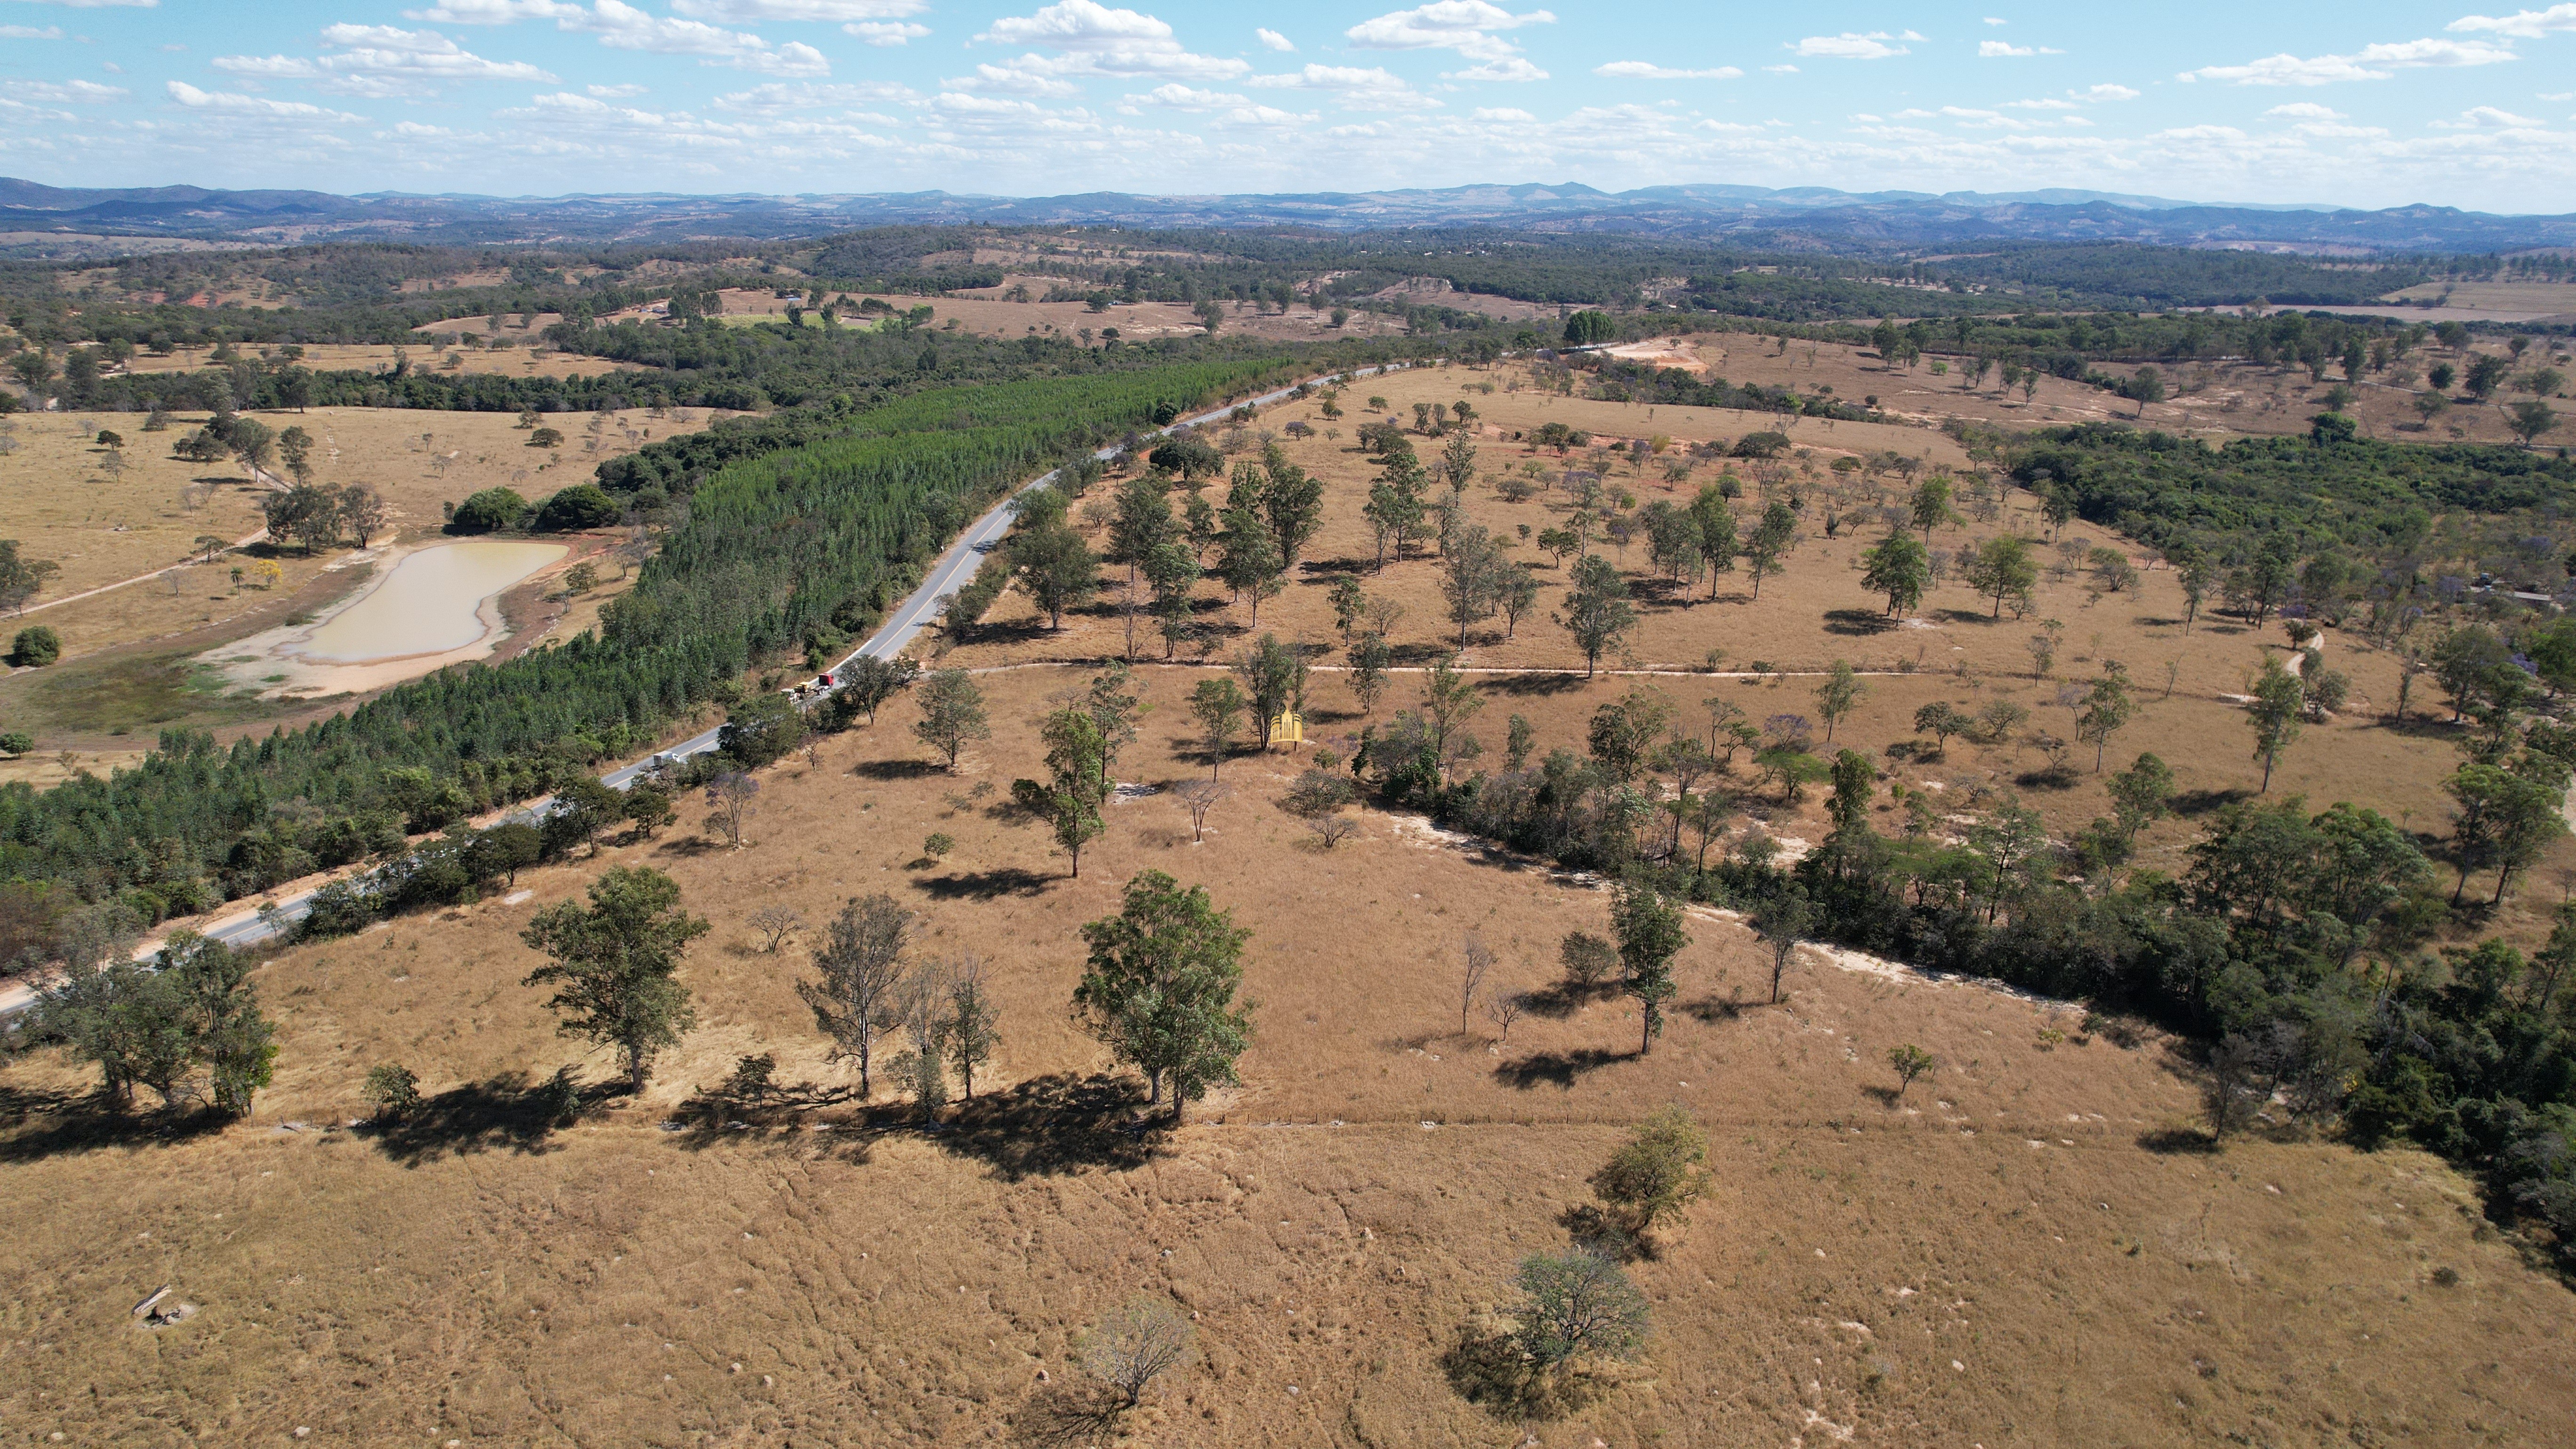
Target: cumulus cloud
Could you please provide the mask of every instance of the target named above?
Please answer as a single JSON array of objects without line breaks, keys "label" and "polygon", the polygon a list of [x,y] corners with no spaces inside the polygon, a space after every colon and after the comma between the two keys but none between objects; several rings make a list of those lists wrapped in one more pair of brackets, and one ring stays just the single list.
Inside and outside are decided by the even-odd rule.
[{"label": "cumulus cloud", "polygon": [[842,31],[872,46],[882,47],[906,45],[910,40],[928,37],[932,32],[929,27],[917,23],[886,21],[865,21],[843,24]]},{"label": "cumulus cloud", "polygon": [[1460,71],[1442,73],[1442,79],[1459,82],[1487,81],[1492,82],[1533,82],[1547,79],[1549,74],[1522,56],[1512,56],[1501,59],[1485,61]]},{"label": "cumulus cloud", "polygon": [[1793,64],[1782,63],[1761,67],[1766,73],[1779,74],[1799,74],[1799,68]]},{"label": "cumulus cloud", "polygon": [[1413,91],[1404,81],[1381,67],[1364,68],[1310,63],[1293,73],[1252,76],[1248,83],[1256,87],[1312,90],[1337,93],[1344,108],[1364,110],[1407,110],[1436,108],[1441,102]]},{"label": "cumulus cloud", "polygon": [[0,38],[35,40],[54,40],[62,38],[63,33],[59,26],[35,27],[11,24],[0,26]]},{"label": "cumulus cloud", "polygon": [[1655,80],[1734,79],[1744,74],[1740,69],[1730,66],[1701,69],[1672,68],[1645,61],[1616,61],[1595,67],[1594,74],[1609,78]]},{"label": "cumulus cloud", "polygon": [[[730,30],[703,20],[657,16],[620,0],[593,0],[589,8],[559,0],[440,0],[429,8],[404,12],[407,18],[453,24],[506,25],[525,20],[553,20],[560,31],[591,34],[605,47],[639,52],[700,57],[701,63],[792,77],[828,75],[830,65],[820,51],[799,41],[774,46],[755,33]],[[785,19],[837,19],[860,14],[907,14],[921,7],[906,0],[677,0],[674,8],[685,14],[757,15]]]},{"label": "cumulus cloud", "polygon": [[889,20],[917,14],[927,7],[927,0],[671,0],[671,11],[683,16],[726,24],[752,24],[764,21],[838,23]]},{"label": "cumulus cloud", "polygon": [[1279,32],[1265,28],[1256,28],[1255,33],[1257,38],[1266,48],[1275,52],[1292,53],[1296,50],[1296,45]]},{"label": "cumulus cloud", "polygon": [[2547,125],[2543,120],[2521,117],[2493,106],[2478,106],[2465,111],[2456,119],[2435,121],[2431,123],[2437,129],[2470,129],[2483,130],[2536,129]]},{"label": "cumulus cloud", "polygon": [[[713,103],[716,109],[732,112],[771,115],[800,110],[843,108],[874,102],[918,103],[920,94],[899,83],[881,82],[849,83],[771,82],[719,96]],[[592,95],[604,95],[603,88],[591,87]]]},{"label": "cumulus cloud", "polygon": [[2117,83],[2103,83],[2079,90],[2071,90],[2066,93],[2077,100],[2092,102],[2136,100],[2143,92]]},{"label": "cumulus cloud", "polygon": [[1520,47],[1490,32],[1515,29],[1525,25],[1554,23],[1556,16],[1543,9],[1516,15],[1484,0],[1439,0],[1412,9],[1381,15],[1349,28],[1344,35],[1355,49],[1449,49],[1472,61],[1501,62],[1517,54]]},{"label": "cumulus cloud", "polygon": [[642,85],[633,83],[615,84],[591,84],[586,87],[587,93],[594,98],[607,99],[626,98],[645,93],[648,88]]},{"label": "cumulus cloud", "polygon": [[124,88],[78,79],[60,82],[26,81],[0,82],[0,89],[12,96],[28,100],[60,104],[83,103],[103,103],[127,98],[132,93]]},{"label": "cumulus cloud", "polygon": [[69,8],[87,9],[94,8],[156,8],[160,0],[33,0],[33,3],[53,3]]},{"label": "cumulus cloud", "polygon": [[2480,41],[2456,41],[2428,38],[2405,42],[2371,45],[2351,54],[2305,58],[2283,53],[2241,65],[2204,67],[2177,75],[2183,81],[2208,80],[2246,85],[2282,85],[2313,86],[2345,81],[2388,79],[2399,69],[2466,67],[2511,61],[2518,58],[2511,48]]},{"label": "cumulus cloud", "polygon": [[217,56],[210,64],[224,73],[258,78],[305,80],[334,93],[374,97],[417,94],[442,82],[487,81],[554,82],[556,75],[524,62],[489,60],[465,50],[435,31],[341,23],[324,28],[321,43],[340,52],[312,58],[284,56]]},{"label": "cumulus cloud", "polygon": [[2262,113],[2268,117],[2331,121],[2344,119],[2345,115],[2319,103],[2307,102],[2295,102],[2275,106]]},{"label": "cumulus cloud", "polygon": [[2552,32],[2576,31],[2576,3],[2559,3],[2541,11],[2523,10],[2503,17],[2467,16],[2451,23],[2446,29],[2455,32],[2485,32],[2518,39],[2540,39]]},{"label": "cumulus cloud", "polygon": [[1479,122],[1502,123],[1534,123],[1537,118],[1530,112],[1516,108],[1478,108],[1471,113],[1471,119]]},{"label": "cumulus cloud", "polygon": [[1902,36],[1880,31],[1867,33],[1846,32],[1833,36],[1813,36],[1804,38],[1787,47],[1800,57],[1862,60],[1884,58],[1911,53],[1906,46],[1892,42],[1922,38],[1909,31]]},{"label": "cumulus cloud", "polygon": [[1167,77],[1182,80],[1236,80],[1252,69],[1240,59],[1195,54],[1181,45],[1166,22],[1131,9],[1105,7],[1094,0],[1060,0],[1029,15],[998,19],[975,41],[1035,46],[1055,54],[1026,53],[1006,63],[978,65],[976,75],[950,82],[951,86],[1062,96],[1077,94],[1074,79]]},{"label": "cumulus cloud", "polygon": [[263,118],[288,118],[321,119],[342,122],[358,122],[364,118],[302,102],[283,101],[234,92],[209,92],[179,81],[166,82],[168,95],[178,104],[191,109]]},{"label": "cumulus cloud", "polygon": [[1977,54],[1982,58],[2010,58],[2029,57],[2042,54],[2063,54],[2062,50],[2051,47],[2015,46],[2006,42],[1989,40],[1979,43]]},{"label": "cumulus cloud", "polygon": [[2055,111],[2069,111],[2078,109],[2073,101],[2051,98],[2016,101],[2005,103],[2008,108],[2030,110]]}]

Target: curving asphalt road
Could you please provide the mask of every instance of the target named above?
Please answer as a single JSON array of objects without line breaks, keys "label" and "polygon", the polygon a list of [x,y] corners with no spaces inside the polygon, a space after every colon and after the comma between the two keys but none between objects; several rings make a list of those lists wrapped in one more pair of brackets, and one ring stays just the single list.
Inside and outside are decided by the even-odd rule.
[{"label": "curving asphalt road", "polygon": [[[977,519],[936,559],[921,584],[895,609],[877,631],[831,669],[837,678],[860,655],[891,660],[942,616],[947,598],[967,585],[1008,530],[1017,494],[1052,483],[1057,475],[1053,470],[1035,479]],[[309,913],[312,888],[278,898],[267,908],[207,925],[202,934],[234,946],[248,945],[282,934]],[[717,749],[721,729],[712,729],[602,775],[602,782],[621,789],[658,763],[681,760]],[[1297,384],[1181,420],[1173,427],[1197,426],[1222,419],[1241,406],[1265,407],[1290,396]],[[0,1019],[23,1010],[33,1003],[33,991],[21,982],[0,993]],[[1400,369],[1404,363],[1309,378],[1308,384],[1323,384]],[[526,812],[543,811],[549,799],[538,799],[520,808]],[[1109,459],[1117,449],[1104,447],[1094,456]],[[137,951],[145,955],[159,946],[156,940]],[[1168,429],[1158,429],[1147,436],[1159,436]]]}]

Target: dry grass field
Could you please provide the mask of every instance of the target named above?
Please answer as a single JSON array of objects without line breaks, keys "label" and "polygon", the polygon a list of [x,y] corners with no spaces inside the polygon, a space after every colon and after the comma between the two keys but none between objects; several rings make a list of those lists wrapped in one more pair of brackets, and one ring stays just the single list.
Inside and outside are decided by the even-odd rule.
[{"label": "dry grass field", "polygon": [[[186,564],[200,534],[240,543],[262,535],[258,486],[235,464],[190,464],[171,457],[169,447],[204,418],[174,414],[168,432],[142,434],[139,418],[124,414],[35,414],[12,417],[17,448],[0,459],[0,536],[18,539],[22,555],[61,565],[24,618],[54,627],[64,639],[65,662],[0,678],[0,716],[37,732],[41,751],[100,748],[105,732],[166,722],[195,707],[185,657],[317,608],[357,586],[372,560],[347,549],[306,557],[299,548],[256,543],[207,563]],[[314,437],[315,480],[327,484],[366,483],[388,500],[390,529],[378,544],[433,535],[442,525],[441,505],[492,485],[512,486],[533,499],[589,477],[597,462],[704,423],[702,412],[656,419],[646,410],[558,421],[568,439],[558,450],[534,449],[509,414],[319,408],[260,416],[273,431],[299,425]],[[281,570],[274,586],[235,586],[230,570],[266,561]],[[122,473],[107,473],[95,436],[103,428],[124,437]],[[114,684],[73,683],[84,666]],[[138,581],[84,598],[71,597],[138,577]],[[122,698],[140,674],[138,701]]]},{"label": "dry grass field", "polygon": [[[2428,1157],[2285,1138],[2179,1151],[2197,1099],[2168,1044],[2046,1003],[1806,955],[1775,1008],[1742,927],[1695,913],[1672,1026],[1646,1057],[1616,997],[1459,1030],[1455,974],[1467,931],[1496,947],[1507,985],[1539,986],[1564,931],[1605,929],[1601,891],[1371,811],[1357,840],[1323,852],[1273,802],[1301,760],[1239,756],[1201,844],[1162,788],[1207,769],[1181,728],[1190,670],[1145,670],[1146,729],[1118,769],[1132,783],[1077,880],[982,788],[1034,767],[1036,715],[1082,671],[1032,667],[985,675],[996,730],[953,777],[925,766],[908,708],[769,772],[745,850],[679,831],[523,877],[519,894],[278,955],[257,976],[285,1049],[256,1119],[211,1137],[98,1139],[64,1101],[87,1084],[42,1056],[0,1070],[14,1128],[0,1146],[0,1188],[23,1229],[0,1275],[0,1423],[36,1442],[312,1441],[549,1444],[1094,1442],[1047,1412],[1072,1377],[1071,1336],[1133,1293],[1164,1295],[1194,1315],[1200,1356],[1122,1426],[1132,1444],[1897,1444],[2550,1442],[2571,1430],[2570,1297],[2481,1228],[2470,1186]],[[980,1098],[934,1135],[839,1104],[732,1127],[687,1105],[745,1052],[774,1052],[784,1083],[846,1087],[792,990],[802,951],[760,952],[746,918],[771,903],[820,919],[848,895],[883,889],[922,914],[921,954],[989,963],[1005,1036]],[[1563,1219],[1627,1122],[1674,1101],[1709,1126],[1718,1186],[1635,1272],[1657,1314],[1647,1357],[1618,1385],[1559,1419],[1502,1422],[1451,1392],[1442,1358],[1523,1252],[1565,1242]],[[1146,866],[1204,885],[1254,933],[1245,974],[1259,1029],[1243,1078],[1169,1136],[1120,1130],[1136,1095],[1066,1018],[1083,921],[1114,911],[1119,881]],[[701,1019],[647,1095],[550,1134],[519,1110],[524,1084],[567,1064],[596,1080],[606,1064],[551,1035],[516,929],[614,863],[659,865],[716,924],[685,970]],[[393,1059],[421,1073],[431,1112],[394,1135],[354,1128],[365,1070]],[[1900,1041],[1932,1051],[1941,1067],[1900,1101],[1882,1062]],[[1553,744],[1619,681],[1536,704]],[[125,1310],[164,1283],[199,1313],[155,1332]],[[943,861],[919,853],[933,830],[958,842]]]}]

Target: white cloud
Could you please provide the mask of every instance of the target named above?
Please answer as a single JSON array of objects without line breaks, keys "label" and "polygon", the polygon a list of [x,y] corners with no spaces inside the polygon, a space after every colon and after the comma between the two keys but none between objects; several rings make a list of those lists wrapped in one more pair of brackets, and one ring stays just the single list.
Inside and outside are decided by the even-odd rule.
[{"label": "white cloud", "polygon": [[917,23],[886,21],[851,22],[842,26],[843,31],[871,46],[883,47],[904,45],[913,39],[925,38],[933,32],[929,27]]},{"label": "white cloud", "polygon": [[1937,110],[1911,109],[1895,112],[1893,118],[1901,120],[1953,119],[1971,127],[1989,129],[2024,129],[2031,123],[2002,115],[1996,111],[1945,105]]},{"label": "white cloud", "polygon": [[1255,33],[1257,38],[1266,48],[1275,52],[1294,53],[1297,47],[1289,39],[1279,32],[1265,28],[1256,28]]},{"label": "white cloud", "polygon": [[105,103],[130,97],[131,92],[123,88],[78,79],[61,82],[17,81],[0,82],[0,89],[13,96],[36,101],[60,104],[77,103]]},{"label": "white cloud", "polygon": [[2431,123],[2434,127],[2442,129],[2477,129],[2481,130],[2534,129],[2544,127],[2546,123],[2537,119],[2521,117],[2492,106],[2478,106],[2465,111],[2456,120],[2438,120]]},{"label": "white cloud", "polygon": [[1766,73],[1779,74],[1799,74],[1799,68],[1793,64],[1784,63],[1761,67]]},{"label": "white cloud", "polygon": [[725,24],[752,24],[764,21],[836,23],[897,19],[919,13],[926,8],[926,0],[671,0],[671,11],[683,16]]},{"label": "white cloud", "polygon": [[1796,54],[1804,58],[1878,59],[1911,53],[1904,46],[1889,44],[1900,38],[1881,31],[1866,34],[1847,32],[1834,36],[1815,36],[1805,38],[1788,47]]},{"label": "white cloud", "polygon": [[362,117],[327,109],[307,103],[282,101],[231,92],[209,92],[178,81],[166,82],[168,93],[179,105],[193,109],[269,118],[314,118],[345,122],[363,121]]},{"label": "white cloud", "polygon": [[310,59],[282,56],[218,56],[210,63],[221,72],[265,78],[310,80],[322,89],[345,94],[383,96],[416,93],[439,82],[484,81],[553,82],[557,76],[525,62],[492,61],[468,52],[435,31],[341,23],[327,27],[320,33],[323,45],[341,52]]},{"label": "white cloud", "polygon": [[1530,112],[1515,108],[1478,108],[1471,113],[1470,119],[1481,122],[1506,123],[1527,123],[1536,121],[1536,117]]},{"label": "white cloud", "polygon": [[648,88],[640,84],[630,83],[615,84],[591,84],[586,87],[587,93],[594,98],[605,99],[622,99],[646,93]]},{"label": "white cloud", "polygon": [[1226,107],[1251,105],[1249,96],[1193,88],[1177,82],[1169,82],[1144,94],[1126,96],[1128,102],[1140,105],[1150,105],[1191,112],[1204,112]]},{"label": "white cloud", "polygon": [[[907,86],[889,82],[841,83],[771,82],[720,96],[712,103],[716,109],[730,112],[775,115],[800,110],[844,108],[872,102],[920,103],[922,96]],[[602,88],[592,87],[593,94],[601,94]]]},{"label": "white cloud", "polygon": [[[790,77],[828,75],[830,65],[820,51],[799,41],[773,46],[757,34],[730,30],[699,20],[657,16],[619,0],[594,0],[589,9],[560,0],[440,0],[428,9],[403,12],[407,18],[455,24],[507,25],[523,20],[553,20],[560,31],[593,34],[607,48],[662,54],[698,56],[703,63]],[[758,13],[786,19],[834,19],[861,14],[906,14],[920,7],[905,0],[676,0],[675,9],[725,15]]]},{"label": "white cloud", "polygon": [[2296,102],[2275,106],[2263,112],[2264,116],[2311,120],[2330,121],[2345,119],[2345,115],[2319,103],[2307,102]]},{"label": "white cloud", "polygon": [[1411,9],[1378,16],[1349,28],[1344,36],[1357,49],[1449,49],[1472,61],[1501,62],[1517,54],[1519,47],[1488,32],[1555,22],[1556,16],[1543,9],[1516,15],[1484,0],[1439,0]]},{"label": "white cloud", "polygon": [[2398,43],[2374,44],[2352,54],[2303,58],[2284,53],[2236,66],[2208,66],[2180,74],[2177,79],[2222,81],[2245,85],[2287,85],[2310,86],[2346,81],[2388,79],[2399,69],[2473,66],[2511,61],[2518,58],[2511,49],[2485,42],[2464,42],[2428,38]]},{"label": "white cloud", "polygon": [[1297,72],[1275,75],[1255,75],[1248,82],[1255,87],[1314,90],[1338,93],[1345,108],[1365,110],[1407,110],[1435,108],[1442,103],[1412,90],[1404,81],[1384,69],[1308,64]]},{"label": "white cloud", "polygon": [[2042,54],[2063,54],[2062,50],[2051,47],[2014,46],[2006,42],[1989,40],[1980,43],[1977,54],[1982,58],[2029,57]]},{"label": "white cloud", "polygon": [[32,3],[49,3],[61,5],[67,8],[87,9],[96,8],[156,8],[160,0],[32,0]]},{"label": "white cloud", "polygon": [[1485,61],[1461,71],[1442,73],[1442,79],[1457,82],[1532,82],[1548,79],[1548,73],[1520,55]]},{"label": "white cloud", "polygon": [[2560,3],[2541,11],[2523,10],[2504,17],[2468,16],[2451,23],[2446,29],[2456,32],[2486,32],[2518,39],[2541,39],[2551,32],[2576,31],[2576,3]]},{"label": "white cloud", "polygon": [[1984,17],[1982,22],[1986,25],[1999,27],[2005,25],[2009,22],[2001,18],[1993,17]]},{"label": "white cloud", "polygon": [[1734,79],[1744,74],[1740,69],[1730,66],[1702,69],[1678,69],[1643,61],[1620,61],[1603,64],[1595,68],[1593,73],[1608,78],[1654,80]]},{"label": "white cloud", "polygon": [[2030,110],[2055,111],[2070,111],[2077,108],[2073,101],[2050,98],[2017,101],[2005,103],[2008,108]]},{"label": "white cloud", "polygon": [[54,40],[62,38],[63,33],[59,26],[33,27],[13,24],[0,26],[0,38],[35,40]]},{"label": "white cloud", "polygon": [[1105,7],[1094,0],[1060,0],[1028,16],[1001,18],[974,40],[1037,47],[1056,52],[1053,56],[1029,53],[1000,64],[979,64],[976,75],[948,83],[954,86],[1056,96],[1076,95],[1073,79],[1167,77],[1184,80],[1236,80],[1252,69],[1243,60],[1190,53],[1178,42],[1166,21],[1130,9]]},{"label": "white cloud", "polygon": [[562,23],[587,15],[580,5],[558,0],[438,0],[429,9],[404,12],[405,18],[451,24],[507,25],[521,20],[552,19]]},{"label": "white cloud", "polygon": [[2102,83],[2080,90],[2069,90],[2066,94],[2080,101],[2096,102],[2133,100],[2138,98],[2143,92],[2115,83]]}]

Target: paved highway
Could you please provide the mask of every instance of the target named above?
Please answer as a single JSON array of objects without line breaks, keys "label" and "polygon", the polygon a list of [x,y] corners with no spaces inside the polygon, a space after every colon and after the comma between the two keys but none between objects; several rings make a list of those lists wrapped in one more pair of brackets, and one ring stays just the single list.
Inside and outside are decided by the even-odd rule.
[{"label": "paved highway", "polygon": [[[838,679],[851,661],[863,655],[884,659],[895,657],[943,614],[946,597],[966,587],[1010,527],[1012,499],[1004,500],[974,522],[934,562],[921,585],[896,608],[881,627],[831,670]],[[271,908],[218,921],[203,928],[203,935],[234,945],[249,945],[283,933],[309,912],[312,889],[277,898]],[[717,749],[721,729],[712,729],[602,775],[603,782],[621,789],[659,762],[680,760]],[[1174,427],[1197,426],[1222,419],[1240,406],[1269,406],[1290,396],[1293,385],[1179,421]],[[0,1018],[24,1009],[32,1002],[32,994],[23,983],[0,993]],[[1311,379],[1315,384],[1330,383],[1404,366],[1398,364]],[[1051,483],[1057,475],[1053,470],[1023,486],[1022,492]],[[521,808],[528,812],[542,810],[547,802],[541,798]],[[1105,447],[1094,455],[1106,460],[1117,450]],[[157,948],[158,941],[146,944],[144,953]]]}]

